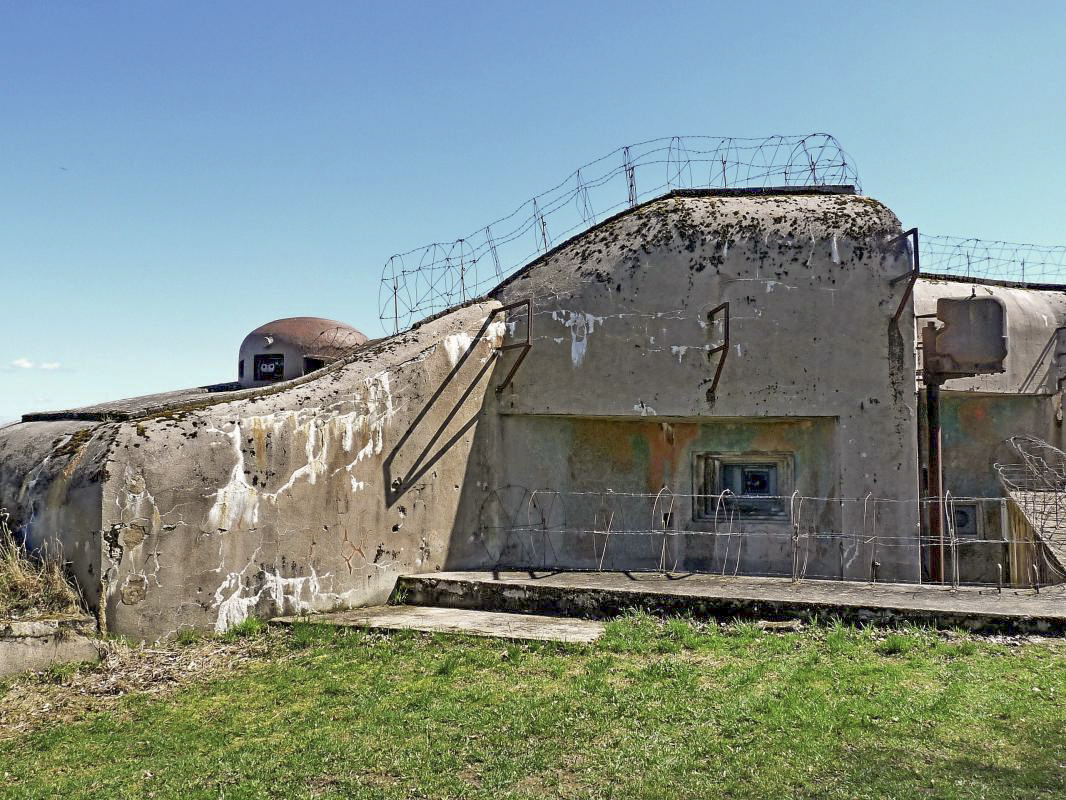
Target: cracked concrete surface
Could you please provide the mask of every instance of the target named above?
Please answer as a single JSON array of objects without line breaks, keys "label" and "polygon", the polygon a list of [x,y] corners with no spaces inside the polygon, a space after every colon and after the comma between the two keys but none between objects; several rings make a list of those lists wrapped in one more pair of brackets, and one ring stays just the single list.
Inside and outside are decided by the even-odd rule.
[{"label": "cracked concrete surface", "polygon": [[[573,643],[591,643],[601,636],[605,629],[604,623],[585,620],[540,615],[418,606],[381,606],[318,615],[311,620],[317,624],[365,628],[373,630],[415,630],[433,633],[451,633],[518,640],[555,641]],[[272,621],[279,624],[293,624],[305,620],[300,617],[279,617]]]}]

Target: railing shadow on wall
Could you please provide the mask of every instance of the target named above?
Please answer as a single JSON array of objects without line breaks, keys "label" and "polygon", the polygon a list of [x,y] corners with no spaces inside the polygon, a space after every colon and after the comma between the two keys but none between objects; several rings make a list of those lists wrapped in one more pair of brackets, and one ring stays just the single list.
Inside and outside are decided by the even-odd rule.
[{"label": "railing shadow on wall", "polygon": [[[510,369],[495,389],[498,393],[510,383],[531,347],[532,329],[532,303],[528,298],[493,309],[445,378],[384,460],[383,469],[386,503],[390,507],[424,476],[451,447],[462,438],[478,419],[480,407],[448,437],[441,441],[471,395],[486,376],[508,351],[520,351]],[[459,374],[480,343],[489,337],[490,328],[518,309],[524,309],[526,335],[524,340],[495,346],[459,396],[443,414],[443,418],[437,425],[429,421],[433,412],[440,411],[447,401],[442,399],[449,387],[459,381]],[[394,475],[394,466],[398,460],[416,448],[416,434],[424,431],[428,433],[426,441],[402,475]]]}]

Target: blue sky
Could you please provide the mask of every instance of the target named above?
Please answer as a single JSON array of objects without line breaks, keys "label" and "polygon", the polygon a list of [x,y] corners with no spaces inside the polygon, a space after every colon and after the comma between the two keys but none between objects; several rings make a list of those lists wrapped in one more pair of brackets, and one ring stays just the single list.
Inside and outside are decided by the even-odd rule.
[{"label": "blue sky", "polygon": [[378,336],[377,283],[390,254],[469,233],[555,184],[578,166],[630,141],[679,134],[751,136],[829,130],[856,159],[865,190],[924,231],[1043,243],[1065,242],[1062,194],[1066,145],[1066,4],[953,2],[535,3],[63,2],[0,0],[0,421],[22,413],[233,379],[238,345],[246,331],[277,317],[309,314],[340,319]]}]

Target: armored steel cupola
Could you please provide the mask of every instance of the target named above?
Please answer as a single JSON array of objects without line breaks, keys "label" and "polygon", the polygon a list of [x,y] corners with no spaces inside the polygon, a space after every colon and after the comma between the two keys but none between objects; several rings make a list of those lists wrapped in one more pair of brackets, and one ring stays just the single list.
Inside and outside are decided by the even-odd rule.
[{"label": "armored steel cupola", "polygon": [[258,327],[245,337],[240,347],[238,366],[238,381],[242,387],[262,386],[302,376],[321,368],[366,342],[367,336],[343,322],[315,317],[294,317],[276,320]]}]

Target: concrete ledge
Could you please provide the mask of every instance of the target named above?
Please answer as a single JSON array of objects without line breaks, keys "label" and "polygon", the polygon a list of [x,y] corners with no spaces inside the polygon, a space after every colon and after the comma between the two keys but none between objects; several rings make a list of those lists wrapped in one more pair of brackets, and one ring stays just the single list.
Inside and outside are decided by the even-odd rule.
[{"label": "concrete ledge", "polygon": [[776,578],[730,577],[694,574],[557,572],[445,572],[401,577],[396,586],[410,604],[529,613],[539,612],[595,618],[607,618],[635,608],[658,614],[689,614],[703,618],[821,619],[838,618],[846,622],[888,624],[911,623],[946,628],[958,627],[977,632],[1032,633],[1062,635],[1066,632],[1066,590],[1060,587],[1034,592],[963,587],[956,590],[940,586],[823,581],[792,581]]},{"label": "concrete ledge", "polygon": [[21,621],[0,621],[0,676],[46,669],[56,664],[100,660],[101,654],[92,636],[95,632],[95,622],[89,617]]}]

